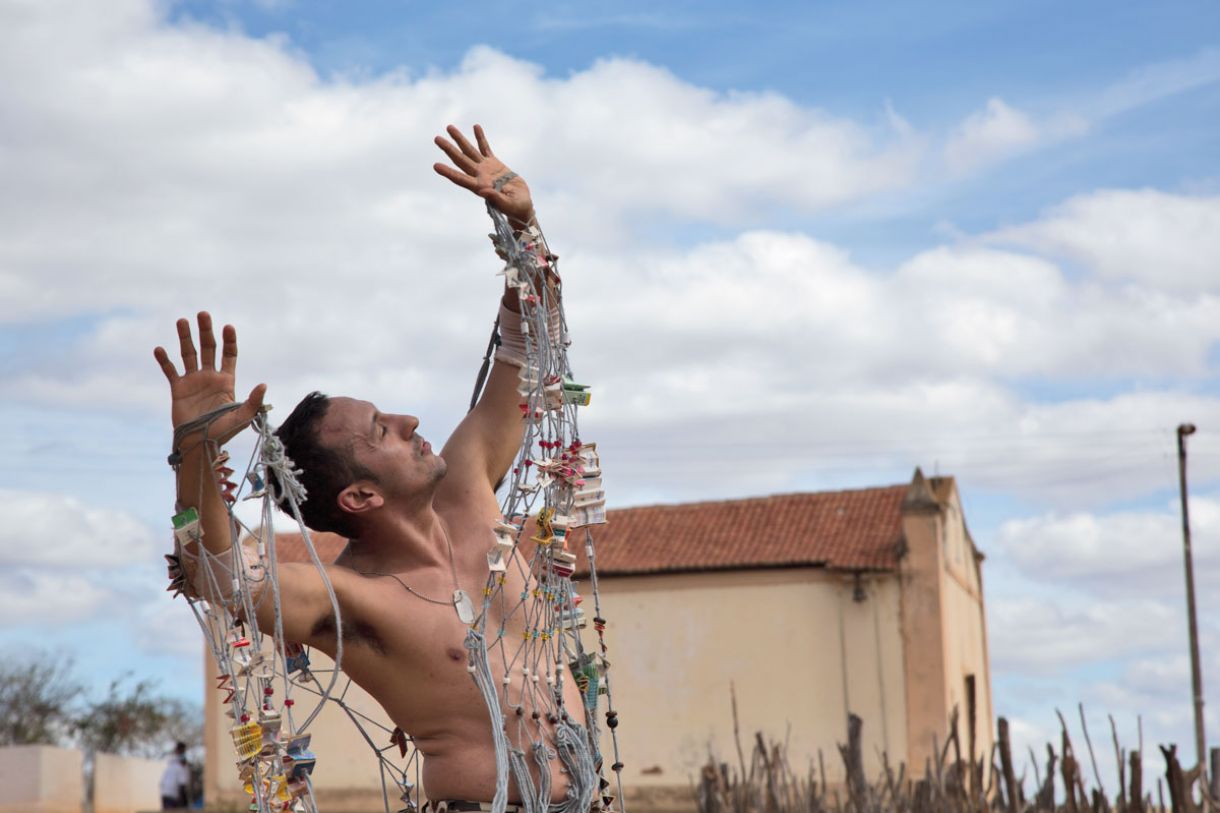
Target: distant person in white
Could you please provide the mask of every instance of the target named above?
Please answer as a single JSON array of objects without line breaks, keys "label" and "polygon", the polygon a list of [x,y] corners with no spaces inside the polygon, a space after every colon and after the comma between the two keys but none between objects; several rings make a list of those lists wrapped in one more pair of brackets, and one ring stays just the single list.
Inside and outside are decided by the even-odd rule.
[{"label": "distant person in white", "polygon": [[173,755],[169,759],[160,781],[160,791],[163,810],[181,809],[189,807],[188,790],[190,782],[190,773],[186,760],[186,744],[178,741]]}]

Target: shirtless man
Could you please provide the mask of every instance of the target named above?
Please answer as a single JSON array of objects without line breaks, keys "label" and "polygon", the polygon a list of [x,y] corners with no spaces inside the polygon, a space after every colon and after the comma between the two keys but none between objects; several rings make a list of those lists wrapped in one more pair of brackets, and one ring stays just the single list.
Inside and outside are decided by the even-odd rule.
[{"label": "shirtless man", "polygon": [[[469,674],[463,642],[467,630],[450,599],[459,588],[478,603],[488,574],[487,552],[500,511],[493,490],[512,464],[523,437],[517,365],[498,356],[477,406],[461,422],[439,455],[417,431],[420,421],[412,415],[384,412],[368,401],[313,393],[301,402],[278,431],[309,495],[301,510],[310,528],[337,532],[353,540],[327,572],[342,610],[344,671],[381,703],[391,720],[411,736],[424,757],[422,782],[430,800],[492,800],[497,776],[491,724],[485,703]],[[177,321],[183,370],[180,374],[163,347],[153,352],[170,384],[175,428],[235,400],[236,332],[231,325],[223,329],[219,370],[211,316],[198,314],[198,352],[187,319]],[[452,126],[435,140],[454,165],[435,164],[437,173],[490,202],[519,230],[535,217],[528,186],[493,155],[481,128],[474,127],[475,145]],[[287,640],[313,646],[334,657],[337,643],[331,604],[320,575],[312,564],[279,564],[283,628]],[[178,510],[194,506],[200,513],[205,546],[214,554],[230,548],[226,507],[197,437],[179,439]],[[259,384],[240,407],[217,418],[208,435],[226,442],[252,420],[262,403],[266,385]],[[565,681],[564,704],[577,723],[584,723],[581,695],[573,680]],[[563,801],[568,785],[558,760],[551,760],[552,802]],[[504,591],[513,596],[526,588],[518,569],[510,567]],[[260,629],[273,629],[272,602],[262,601],[257,612]],[[506,641],[521,641],[520,613],[510,620]],[[509,311],[518,310],[516,290],[507,287],[501,305]],[[540,719],[546,741],[553,742],[553,720]],[[504,670],[493,658],[493,675],[498,686]],[[509,802],[521,801],[514,783],[509,789]],[[493,614],[486,628],[498,629],[502,619]],[[516,725],[509,725],[509,740],[517,746]]]}]

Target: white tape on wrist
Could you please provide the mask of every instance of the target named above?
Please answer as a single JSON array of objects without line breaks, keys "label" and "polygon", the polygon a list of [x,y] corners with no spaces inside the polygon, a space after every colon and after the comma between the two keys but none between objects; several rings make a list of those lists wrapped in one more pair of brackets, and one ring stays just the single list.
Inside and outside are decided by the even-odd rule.
[{"label": "white tape on wrist", "polygon": [[[195,597],[212,602],[231,603],[240,587],[240,581],[244,581],[253,601],[257,604],[266,585],[266,575],[263,562],[247,539],[239,548],[243,563],[242,573],[234,575],[231,560],[233,551],[210,555],[203,553],[183,557],[184,566]],[[200,555],[206,556],[206,561],[200,561]]]},{"label": "white tape on wrist", "polygon": [[499,316],[499,324],[500,344],[495,351],[494,358],[498,361],[521,368],[525,366],[527,362],[525,338],[521,330],[521,314],[510,309],[501,302]]}]

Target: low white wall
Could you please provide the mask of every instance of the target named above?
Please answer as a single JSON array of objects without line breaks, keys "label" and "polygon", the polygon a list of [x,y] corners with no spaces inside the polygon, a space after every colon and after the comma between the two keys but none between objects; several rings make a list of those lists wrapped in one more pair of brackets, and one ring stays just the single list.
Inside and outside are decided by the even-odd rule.
[{"label": "low white wall", "polygon": [[13,746],[0,748],[0,813],[80,813],[83,795],[82,772],[82,755],[78,750],[44,746]]},{"label": "low white wall", "polygon": [[[80,750],[47,746],[0,746],[0,813],[81,813],[83,800],[83,756]],[[98,753],[95,758],[94,813],[133,813],[160,809],[159,782],[164,763],[160,761]]]},{"label": "low white wall", "polygon": [[160,809],[159,781],[166,762],[161,761],[107,754],[97,754],[95,758],[94,781],[94,813],[134,813]]}]

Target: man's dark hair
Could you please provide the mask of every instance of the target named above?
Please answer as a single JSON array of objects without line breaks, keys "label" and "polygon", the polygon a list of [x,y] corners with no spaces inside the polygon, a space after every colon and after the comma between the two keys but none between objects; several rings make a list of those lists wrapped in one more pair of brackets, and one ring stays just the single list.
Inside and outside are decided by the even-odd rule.
[{"label": "man's dark hair", "polygon": [[[334,449],[322,444],[319,438],[320,425],[329,407],[330,399],[325,394],[315,391],[303,398],[275,433],[284,446],[286,455],[301,472],[297,477],[306,490],[306,500],[299,506],[306,525],[313,530],[334,532],[350,539],[358,537],[359,533],[354,517],[339,507],[337,497],[342,490],[357,480],[377,481],[373,474],[354,460],[351,448]],[[289,512],[288,504],[273,473],[269,471],[268,476],[282,510]]]}]

